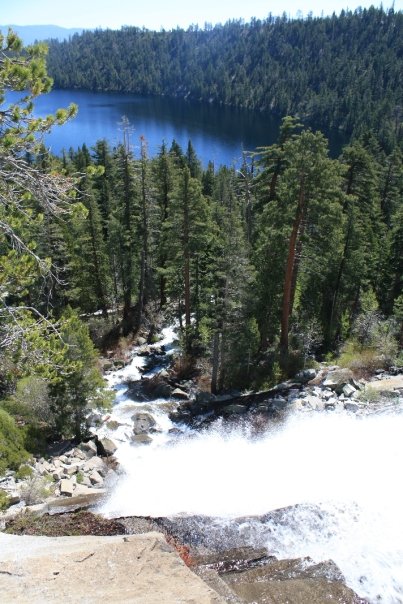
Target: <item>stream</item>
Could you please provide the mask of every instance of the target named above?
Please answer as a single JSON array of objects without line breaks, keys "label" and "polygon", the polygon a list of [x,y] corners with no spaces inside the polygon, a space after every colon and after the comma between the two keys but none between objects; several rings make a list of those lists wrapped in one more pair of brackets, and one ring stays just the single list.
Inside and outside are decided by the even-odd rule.
[{"label": "stream", "polygon": [[[109,385],[116,390],[116,399],[110,419],[119,423],[115,431],[103,426],[100,434],[110,436],[118,445],[116,455],[123,471],[109,497],[97,511],[109,517],[130,516],[170,517],[194,515],[207,517],[202,532],[222,544],[228,534],[242,545],[263,546],[280,559],[309,556],[316,562],[332,559],[344,574],[348,586],[372,603],[403,604],[403,523],[400,517],[403,506],[403,490],[401,472],[403,465],[403,414],[396,412],[358,416],[347,412],[292,414],[282,423],[277,423],[257,437],[245,421],[229,427],[219,419],[202,431],[179,425],[181,433],[169,432],[174,427],[168,415],[173,403],[163,399],[144,401],[131,398],[128,383],[151,377],[163,367],[157,367],[148,373],[141,373],[147,359],[135,347],[131,363],[122,369],[108,374]],[[149,445],[132,444],[132,414],[138,411],[152,413],[159,430],[153,434]],[[164,329],[157,347],[164,346],[167,361],[175,350],[175,330],[171,327]]]}]

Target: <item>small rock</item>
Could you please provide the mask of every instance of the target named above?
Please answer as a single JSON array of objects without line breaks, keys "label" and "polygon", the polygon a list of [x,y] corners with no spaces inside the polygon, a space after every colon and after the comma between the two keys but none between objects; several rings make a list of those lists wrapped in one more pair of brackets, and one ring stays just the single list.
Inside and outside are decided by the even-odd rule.
[{"label": "small rock", "polygon": [[73,451],[74,457],[78,459],[79,460],[86,460],[87,458],[87,457],[84,452],[80,449],[79,448],[75,448]]},{"label": "small rock", "polygon": [[99,474],[106,475],[107,471],[107,467],[104,462],[100,457],[94,457],[86,461],[82,467],[82,471],[90,473],[93,471],[97,471]]},{"label": "small rock", "polygon": [[90,474],[89,478],[92,484],[101,486],[102,485],[104,481],[101,475],[95,470]]},{"label": "small rock", "polygon": [[173,398],[177,398],[183,400],[189,400],[189,394],[179,388],[175,388],[172,392],[171,395]]},{"label": "small rock", "polygon": [[64,473],[69,476],[72,476],[77,473],[78,469],[79,469],[77,465],[70,465],[72,466],[68,466],[65,470]]},{"label": "small rock", "polygon": [[113,362],[114,369],[120,369],[124,367],[125,365],[125,361],[120,359],[117,359],[113,361]]},{"label": "small rock", "polygon": [[64,472],[62,468],[55,468],[52,474],[53,479],[56,481],[61,480],[63,475],[64,475]]},{"label": "small rock", "polygon": [[66,479],[62,479],[60,482],[60,494],[63,495],[68,496],[72,496],[74,491],[75,484],[72,480]]},{"label": "small rock", "polygon": [[95,489],[91,487],[91,482],[90,485],[77,484],[74,491],[74,496],[90,495],[97,492]]},{"label": "small rock", "polygon": [[334,397],[330,397],[324,404],[324,406],[326,410],[332,410],[336,409],[337,403],[338,405],[338,400]]},{"label": "small rock", "polygon": [[178,435],[183,434],[182,430],[176,427],[172,428],[171,427],[168,431],[169,434],[174,435]]},{"label": "small rock", "polygon": [[92,485],[92,484],[88,476],[84,476],[79,484],[84,486],[91,487]]},{"label": "small rock", "polygon": [[132,440],[133,443],[136,444],[148,444],[152,442],[152,438],[148,435],[144,433],[139,433],[141,434],[137,434],[133,435]]},{"label": "small rock", "polygon": [[303,400],[305,400],[305,404],[309,409],[314,410],[323,410],[325,407],[324,401],[319,397],[314,395],[309,395]]},{"label": "small rock", "polygon": [[295,399],[293,399],[291,404],[290,407],[291,410],[300,411],[302,411],[304,408],[304,403],[305,399],[297,398]]},{"label": "small rock", "polygon": [[350,397],[356,392],[356,388],[350,384],[345,384],[342,389],[343,394],[347,397]]},{"label": "small rock", "polygon": [[344,409],[348,411],[356,413],[359,409],[360,408],[358,404],[353,402],[345,402],[344,405]]},{"label": "small rock", "polygon": [[108,429],[113,431],[118,429],[122,424],[119,422],[115,420],[109,420],[106,425]]},{"label": "small rock", "polygon": [[101,425],[102,423],[102,419],[103,415],[101,412],[97,411],[93,411],[87,416],[86,421],[87,425],[91,427],[97,427]]}]

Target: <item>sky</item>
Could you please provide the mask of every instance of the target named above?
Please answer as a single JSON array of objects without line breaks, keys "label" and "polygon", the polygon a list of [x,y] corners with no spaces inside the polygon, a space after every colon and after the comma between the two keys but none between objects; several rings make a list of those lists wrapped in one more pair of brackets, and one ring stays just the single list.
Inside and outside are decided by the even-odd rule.
[{"label": "sky", "polygon": [[[0,24],[35,25],[41,24],[92,29],[98,27],[103,28],[118,29],[124,25],[132,25],[155,30],[170,29],[180,26],[185,28],[192,24],[197,24],[202,27],[207,23],[214,24],[240,18],[249,21],[251,17],[266,18],[270,12],[275,16],[280,15],[285,11],[289,17],[301,16],[305,17],[310,11],[316,16],[338,13],[343,9],[354,10],[358,7],[380,6],[380,0],[284,0],[280,2],[272,0],[101,0],[0,0]],[[383,5],[385,9],[394,5],[395,10],[403,10],[403,0],[384,0]]]}]

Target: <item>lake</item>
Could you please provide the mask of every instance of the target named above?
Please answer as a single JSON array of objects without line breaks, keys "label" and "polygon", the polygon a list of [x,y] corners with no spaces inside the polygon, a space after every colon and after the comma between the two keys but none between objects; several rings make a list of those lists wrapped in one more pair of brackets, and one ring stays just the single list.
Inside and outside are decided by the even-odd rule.
[{"label": "lake", "polygon": [[269,145],[276,141],[280,122],[278,118],[263,113],[163,97],[147,97],[131,94],[79,91],[75,90],[54,90],[49,94],[38,97],[35,101],[35,116],[43,117],[59,108],[66,107],[73,101],[79,108],[77,117],[61,127],[54,127],[51,134],[46,136],[45,143],[54,154],[60,154],[63,149],[76,148],[84,143],[91,148],[99,139],[106,138],[113,147],[123,140],[121,121],[123,116],[127,117],[130,123],[130,142],[135,154],[138,155],[140,136],[144,136],[148,144],[148,150],[150,157],[157,154],[164,140],[169,147],[174,138],[185,151],[190,139],[200,159],[205,166],[211,160],[217,165],[223,164],[227,165],[238,164],[241,159],[243,150],[253,150],[258,146]]},{"label": "lake", "polygon": [[[38,97],[35,102],[35,115],[42,117],[74,102],[79,108],[77,117],[61,127],[54,127],[52,133],[46,136],[45,143],[53,153],[59,155],[63,149],[76,148],[84,143],[90,148],[100,139],[106,138],[113,148],[123,139],[121,123],[123,115],[128,118],[131,126],[130,140],[135,156],[139,154],[139,136],[144,136],[148,144],[149,156],[156,156],[163,141],[169,146],[174,138],[185,151],[190,139],[200,159],[205,167],[210,159],[217,165],[239,165],[243,150],[250,151],[257,147],[273,144],[277,139],[280,121],[278,117],[265,113],[165,97],[147,97],[131,94],[80,91],[74,90],[55,90],[48,94]],[[339,154],[344,138],[338,133],[331,135],[331,153],[334,157]]]}]

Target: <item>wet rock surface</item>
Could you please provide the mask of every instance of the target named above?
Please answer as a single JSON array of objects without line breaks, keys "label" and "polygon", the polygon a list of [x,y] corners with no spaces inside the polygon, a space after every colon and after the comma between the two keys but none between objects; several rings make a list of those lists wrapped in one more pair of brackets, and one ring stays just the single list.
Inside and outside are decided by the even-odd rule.
[{"label": "wet rock surface", "polygon": [[162,531],[166,538],[180,553],[192,570],[221,595],[226,602],[238,603],[297,604],[322,604],[326,602],[341,602],[345,604],[365,604],[365,600],[361,598],[345,584],[343,574],[332,560],[323,561],[318,563],[307,557],[302,558],[279,560],[264,547],[238,546],[240,540],[240,527],[249,522],[265,524],[270,520],[280,523],[285,510],[278,510],[264,516],[236,519],[224,525],[215,518],[200,516],[194,516],[171,518],[148,518],[134,517],[117,519],[125,526],[128,533],[133,533],[157,530]]}]

